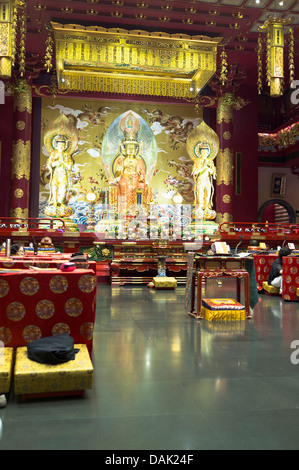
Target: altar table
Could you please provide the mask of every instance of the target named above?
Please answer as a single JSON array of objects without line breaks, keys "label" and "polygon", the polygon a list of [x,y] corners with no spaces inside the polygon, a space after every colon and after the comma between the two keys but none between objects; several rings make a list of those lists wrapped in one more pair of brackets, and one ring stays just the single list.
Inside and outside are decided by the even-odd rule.
[{"label": "altar table", "polygon": [[63,272],[58,269],[42,270],[24,269],[26,270],[11,270],[5,273],[0,273],[0,339],[5,346],[14,348],[25,346],[31,341],[41,337],[67,333],[71,335],[76,343],[86,344],[91,355],[96,306],[96,277],[93,269],[77,269],[71,272]]},{"label": "altar table", "polygon": [[[31,267],[42,268],[55,268],[59,269],[61,265],[66,262],[70,261],[70,258],[59,258],[55,259],[48,257],[33,257],[31,258],[26,256],[24,257],[18,257],[7,259],[0,259],[0,271],[12,268],[13,269],[27,269]],[[96,261],[87,261],[85,262],[75,262],[77,268],[86,269],[92,269],[96,273]]]},{"label": "altar table", "polygon": [[[244,286],[245,306],[246,316],[250,317],[250,305],[253,309],[258,300],[255,273],[253,263],[253,259],[243,258],[231,256],[216,256],[211,257],[207,256],[199,256],[195,259],[196,267],[192,275],[191,288],[191,301],[190,314],[197,318],[201,318],[202,298],[202,283],[209,278],[233,277],[236,281],[236,293],[237,301],[240,302],[240,297],[241,279],[244,278]],[[196,311],[194,310],[195,304],[195,283],[197,277],[197,306]]]}]

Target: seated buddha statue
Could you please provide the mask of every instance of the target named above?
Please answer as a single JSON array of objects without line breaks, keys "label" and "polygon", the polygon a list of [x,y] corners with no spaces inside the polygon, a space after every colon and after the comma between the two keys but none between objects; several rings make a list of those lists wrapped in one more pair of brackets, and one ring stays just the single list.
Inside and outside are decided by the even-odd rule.
[{"label": "seated buddha statue", "polygon": [[119,211],[121,205],[128,209],[136,204],[145,204],[150,202],[151,193],[146,182],[146,164],[139,152],[140,145],[138,139],[138,121],[131,112],[120,122],[120,127],[123,132],[124,136],[119,145],[119,152],[114,161],[113,166],[113,172],[115,179],[110,182],[109,195],[109,200],[110,204],[117,204]]}]

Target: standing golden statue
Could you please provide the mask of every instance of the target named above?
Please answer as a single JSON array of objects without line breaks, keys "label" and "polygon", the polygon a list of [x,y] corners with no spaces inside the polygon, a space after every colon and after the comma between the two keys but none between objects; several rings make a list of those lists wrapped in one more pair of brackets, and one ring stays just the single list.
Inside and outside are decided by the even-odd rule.
[{"label": "standing golden statue", "polygon": [[47,161],[46,166],[50,173],[50,196],[48,202],[49,205],[53,205],[57,210],[57,206],[67,206],[67,195],[69,187],[69,177],[74,163],[68,151],[68,140],[66,136],[60,135],[56,135],[53,140],[54,149],[51,153]]},{"label": "standing golden statue", "polygon": [[203,211],[204,218],[210,218],[212,209],[213,201],[214,189],[213,180],[216,179],[216,168],[213,161],[210,157],[211,151],[208,142],[200,142],[196,150],[198,157],[194,162],[192,173],[194,178],[195,188],[195,203],[199,209]]},{"label": "standing golden statue", "polygon": [[63,113],[56,120],[51,123],[46,130],[44,137],[44,143],[46,148],[50,155],[45,165],[42,169],[43,176],[42,180],[48,179],[49,188],[50,192],[46,207],[44,211],[45,215],[52,217],[70,217],[73,213],[72,208],[68,205],[69,197],[69,192],[71,185],[71,179],[74,162],[72,156],[78,144],[78,132],[72,121],[67,118]]},{"label": "standing golden statue", "polygon": [[192,173],[194,180],[194,191],[195,213],[197,217],[203,220],[212,220],[216,218],[216,213],[213,209],[214,181],[216,178],[216,168],[214,164],[214,160],[218,152],[219,146],[219,139],[216,133],[202,121],[188,136],[186,143],[188,153],[190,157],[194,162]]}]

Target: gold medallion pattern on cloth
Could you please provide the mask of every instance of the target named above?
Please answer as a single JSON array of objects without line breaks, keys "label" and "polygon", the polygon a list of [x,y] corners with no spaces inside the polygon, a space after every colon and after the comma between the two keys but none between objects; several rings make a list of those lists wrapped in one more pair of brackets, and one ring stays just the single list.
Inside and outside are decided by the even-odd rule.
[{"label": "gold medallion pattern on cloth", "polygon": [[38,280],[32,277],[25,277],[20,283],[20,291],[25,295],[34,295],[38,292],[39,288],[39,284]]}]

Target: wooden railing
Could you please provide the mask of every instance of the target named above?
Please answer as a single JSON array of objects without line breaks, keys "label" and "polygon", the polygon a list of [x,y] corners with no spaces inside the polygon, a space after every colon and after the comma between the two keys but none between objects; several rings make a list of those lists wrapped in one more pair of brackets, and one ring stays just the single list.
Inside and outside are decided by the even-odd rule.
[{"label": "wooden railing", "polygon": [[268,239],[269,238],[285,237],[290,238],[299,239],[299,224],[277,223],[260,223],[232,222],[225,222],[220,225],[219,230],[220,234],[227,235],[244,236],[244,238],[251,238],[255,236],[264,236]]},{"label": "wooden railing", "polygon": [[0,217],[0,233],[11,231],[30,232],[36,232],[59,231],[65,231],[66,227],[64,222],[62,219],[54,218],[56,219],[48,218],[28,218],[6,217]]}]

